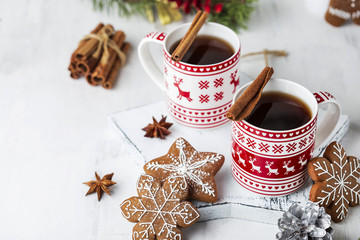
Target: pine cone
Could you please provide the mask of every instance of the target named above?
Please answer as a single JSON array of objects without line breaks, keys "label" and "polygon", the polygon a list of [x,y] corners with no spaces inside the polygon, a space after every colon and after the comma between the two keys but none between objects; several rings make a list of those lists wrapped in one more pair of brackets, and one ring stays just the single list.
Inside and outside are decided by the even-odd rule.
[{"label": "pine cone", "polygon": [[297,204],[292,205],[287,212],[284,212],[283,217],[278,220],[278,227],[282,231],[276,234],[276,238],[280,240],[332,240],[333,229],[330,227],[331,223],[331,219],[330,215],[326,213],[324,208],[315,203],[309,202],[304,209]]}]

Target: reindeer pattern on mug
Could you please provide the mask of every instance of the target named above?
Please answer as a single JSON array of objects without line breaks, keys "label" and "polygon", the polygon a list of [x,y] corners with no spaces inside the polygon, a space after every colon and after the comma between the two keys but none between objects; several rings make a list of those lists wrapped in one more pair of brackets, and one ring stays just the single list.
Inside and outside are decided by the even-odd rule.
[{"label": "reindeer pattern on mug", "polygon": [[301,128],[280,133],[276,133],[252,127],[245,122],[236,122],[232,124],[232,136],[233,140],[232,147],[232,173],[236,181],[242,186],[254,192],[267,195],[277,195],[286,194],[294,191],[300,187],[306,182],[307,176],[306,168],[308,160],[312,157],[314,149],[316,125],[316,118]]},{"label": "reindeer pattern on mug", "polygon": [[[202,80],[198,81],[198,88],[200,91],[197,101],[201,104],[205,104],[213,102],[217,102],[223,100],[225,96],[225,90],[221,88],[225,85],[232,85],[233,91],[232,89],[232,94],[234,94],[236,90],[240,83],[240,77],[236,75],[238,75],[238,69],[231,73],[230,77],[227,81],[222,77],[212,79],[210,78],[206,80]],[[191,90],[187,90],[183,88],[184,78],[177,77],[176,75],[173,75],[173,86],[177,89],[178,93],[177,98],[180,100],[186,99],[189,102],[193,101],[193,98],[191,98]],[[165,77],[165,84],[166,89],[169,89],[169,83]],[[169,68],[165,67],[165,75],[168,76],[168,69]],[[213,88],[212,92],[206,91],[206,90]]]},{"label": "reindeer pattern on mug", "polygon": [[233,96],[239,84],[240,80],[239,64],[240,50],[235,56],[223,62],[211,65],[201,66],[190,65],[180,62],[173,62],[170,57],[165,52],[164,75],[164,88],[167,94],[167,98],[168,110],[172,117],[180,123],[191,127],[205,129],[216,127],[224,124],[229,121],[225,115],[227,110],[231,107]]},{"label": "reindeer pattern on mug", "polygon": [[278,176],[279,174],[282,176],[286,176],[290,173],[299,172],[305,169],[308,161],[311,155],[310,151],[307,151],[299,157],[291,157],[283,159],[272,159],[264,158],[257,156],[247,156],[241,148],[237,150],[232,149],[232,156],[237,165],[242,166],[242,168],[250,173],[252,172],[263,173],[263,175],[272,176]]},{"label": "reindeer pattern on mug", "polygon": [[174,75],[174,86],[177,87],[179,94],[177,97],[180,101],[182,98],[182,97],[186,98],[190,103],[192,100],[190,96],[190,92],[188,91],[184,91],[180,88],[180,84],[183,83],[183,79],[177,79],[176,75],[175,77]]}]

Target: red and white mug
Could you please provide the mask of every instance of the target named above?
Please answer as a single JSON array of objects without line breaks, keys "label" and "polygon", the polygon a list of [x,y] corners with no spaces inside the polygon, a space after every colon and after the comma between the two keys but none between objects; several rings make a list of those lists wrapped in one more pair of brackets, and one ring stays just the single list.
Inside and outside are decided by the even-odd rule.
[{"label": "red and white mug", "polygon": [[[228,121],[225,114],[232,104],[232,99],[239,84],[240,78],[239,62],[241,46],[238,36],[230,29],[220,24],[214,23],[206,23],[200,30],[199,35],[204,35],[213,36],[224,40],[230,44],[234,49],[234,53],[230,58],[218,63],[207,65],[195,65],[182,62],[174,62],[171,58],[169,51],[170,47],[184,36],[191,23],[187,23],[179,26],[167,34],[162,32],[154,32],[147,35],[140,43],[138,49],[138,54],[142,65],[149,76],[166,94],[167,98],[166,100],[169,114],[179,123],[186,126],[201,129],[213,128],[222,125]],[[164,66],[161,71],[154,60],[150,51],[151,43],[155,43],[163,45],[163,56]]]},{"label": "red and white mug", "polygon": [[[264,92],[269,91],[274,91],[287,93],[300,99],[308,105],[311,111],[312,116],[311,120],[304,125],[295,129],[280,131],[269,130],[260,128],[253,125],[244,120],[232,123],[232,157],[233,159],[231,168],[233,176],[238,183],[245,188],[253,192],[264,195],[275,196],[287,195],[301,188],[306,182],[308,178],[307,167],[307,163],[312,157],[315,148],[328,138],[334,128],[340,117],[341,108],[339,104],[331,94],[324,92],[311,93],[308,89],[292,81],[281,79],[271,79],[264,89]],[[319,105],[329,104],[326,115],[323,121],[317,125],[318,113]],[[238,90],[234,97],[234,102],[250,84],[248,83]]]}]

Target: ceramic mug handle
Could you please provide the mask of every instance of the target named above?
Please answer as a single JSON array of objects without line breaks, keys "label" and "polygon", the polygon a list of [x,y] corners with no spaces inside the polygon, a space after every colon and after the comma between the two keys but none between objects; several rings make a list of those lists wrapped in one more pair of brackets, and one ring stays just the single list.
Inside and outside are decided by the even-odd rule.
[{"label": "ceramic mug handle", "polygon": [[341,107],[339,103],[337,101],[330,93],[322,91],[317,92],[313,93],[320,108],[320,106],[328,105],[326,113],[324,119],[318,124],[315,143],[315,149],[316,149],[324,143],[329,141],[328,138],[331,138],[332,132],[333,132],[336,125],[339,121],[340,119]]},{"label": "ceramic mug handle", "polygon": [[150,44],[153,43],[159,44],[163,46],[166,35],[166,33],[162,32],[155,32],[148,34],[140,43],[138,49],[138,55],[141,63],[146,72],[155,83],[164,91],[166,90],[165,87],[164,75],[154,60],[154,59],[151,54],[150,49]]}]

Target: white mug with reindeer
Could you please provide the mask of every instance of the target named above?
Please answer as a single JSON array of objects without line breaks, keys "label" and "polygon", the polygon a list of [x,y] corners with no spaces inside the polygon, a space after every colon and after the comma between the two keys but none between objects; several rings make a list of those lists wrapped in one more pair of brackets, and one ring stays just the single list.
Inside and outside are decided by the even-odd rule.
[{"label": "white mug with reindeer", "polygon": [[[179,26],[167,34],[162,32],[154,32],[147,35],[140,43],[138,49],[138,53],[142,66],[150,77],[166,94],[166,100],[169,114],[179,123],[186,126],[199,129],[205,129],[217,127],[222,125],[228,121],[225,114],[232,104],[232,99],[240,81],[239,75],[240,43],[238,36],[230,29],[220,24],[214,23],[206,23],[201,29],[198,35],[205,35],[219,38],[227,42],[233,48],[234,53],[230,58],[218,63],[207,65],[196,65],[183,62],[174,62],[171,58],[169,51],[172,45],[182,38],[190,26],[191,22]],[[163,50],[163,59],[164,64],[163,69],[159,68],[150,51],[151,44],[162,44]]]}]

